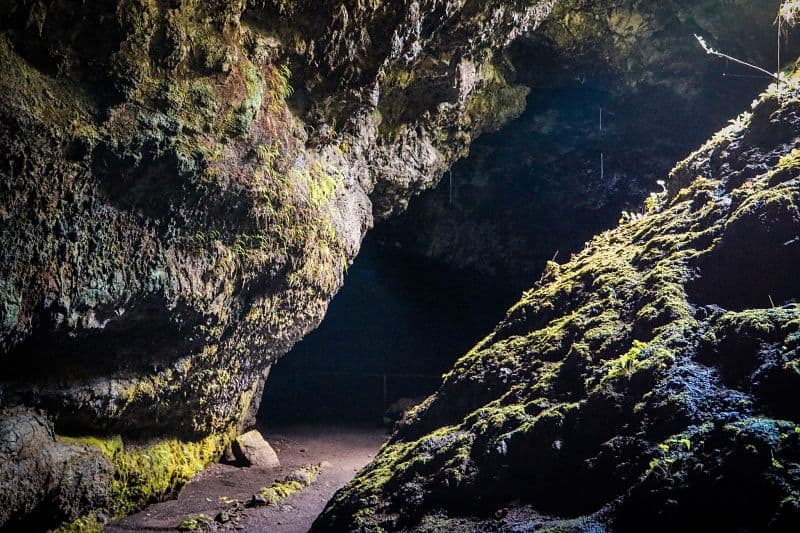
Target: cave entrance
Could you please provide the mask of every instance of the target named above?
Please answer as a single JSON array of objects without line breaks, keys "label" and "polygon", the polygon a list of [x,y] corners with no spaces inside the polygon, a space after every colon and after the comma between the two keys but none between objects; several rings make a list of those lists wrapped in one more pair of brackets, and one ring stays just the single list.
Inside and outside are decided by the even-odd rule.
[{"label": "cave entrance", "polygon": [[372,232],[364,241],[361,252],[349,270],[344,287],[334,299],[322,324],[273,367],[267,382],[258,418],[267,427],[301,424],[377,424],[390,422],[392,417],[384,418],[388,408],[407,405],[409,399],[419,400],[438,389],[442,374],[450,369],[455,361],[491,330],[518,296],[476,275],[462,272],[403,250]]}]

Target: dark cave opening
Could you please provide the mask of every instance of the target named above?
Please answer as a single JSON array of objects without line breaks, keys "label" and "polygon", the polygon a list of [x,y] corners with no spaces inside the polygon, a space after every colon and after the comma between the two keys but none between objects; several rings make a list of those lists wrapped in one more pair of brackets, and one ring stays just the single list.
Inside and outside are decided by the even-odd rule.
[{"label": "dark cave opening", "polygon": [[278,426],[296,423],[318,423],[379,424],[392,403],[407,404],[406,400],[420,400],[438,389],[442,374],[451,368],[453,363],[489,332],[519,295],[498,286],[490,279],[462,271],[405,251],[386,241],[376,232],[366,237],[360,254],[348,271],[346,284],[332,302],[323,323],[274,366],[267,381],[258,419],[265,426]]},{"label": "dark cave opening", "polygon": [[498,132],[481,136],[471,147],[470,156],[456,163],[435,188],[412,200],[407,211],[370,231],[339,295],[333,300],[323,324],[272,367],[257,419],[266,426],[283,426],[295,423],[379,423],[396,401],[400,410],[434,392],[453,363],[492,330],[507,309],[535,282],[549,258],[564,262],[596,233],[615,226],[623,210],[637,210],[673,165],[763,89],[763,80],[725,77],[731,66],[710,62],[701,113],[698,105],[689,106],[668,87],[648,86],[648,90],[627,90],[605,79],[570,80],[532,90],[525,112]]},{"label": "dark cave opening", "polygon": [[499,131],[481,136],[471,146],[469,156],[455,163],[436,188],[411,202],[407,210],[374,231],[402,244],[403,248],[492,277],[513,291],[526,291],[539,277],[548,260],[565,261],[595,235],[616,226],[623,211],[639,212],[649,194],[660,190],[659,180],[666,180],[671,169],[754,98],[765,86],[764,80],[745,77],[746,72],[712,62],[695,102],[665,86],[649,85],[646,90],[625,88],[620,82],[592,79],[532,87],[524,113]]}]

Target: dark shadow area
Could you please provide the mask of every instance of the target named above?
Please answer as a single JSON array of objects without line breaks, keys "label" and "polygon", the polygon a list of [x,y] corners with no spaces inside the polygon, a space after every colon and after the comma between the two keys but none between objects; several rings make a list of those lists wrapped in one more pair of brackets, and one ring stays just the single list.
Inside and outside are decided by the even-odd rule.
[{"label": "dark shadow area", "polygon": [[[798,223],[797,205],[800,200],[800,194],[793,182],[797,175],[796,168],[780,168],[770,176],[770,193],[762,193],[737,207],[733,216],[727,221],[725,234],[710,252],[700,257],[697,277],[687,285],[687,292],[693,302],[703,305],[716,305],[732,311],[773,307],[797,301],[797,266],[800,261],[800,238],[797,227]],[[763,167],[754,166],[740,173],[744,179],[769,167],[766,160]]]},{"label": "dark shadow area", "polygon": [[479,277],[462,273],[432,261],[383,245],[376,235],[365,239],[362,251],[349,271],[345,285],[333,301],[322,325],[275,365],[268,380],[259,416],[260,421],[268,427],[300,422],[318,422],[379,423],[387,407],[401,398],[421,398],[435,391],[443,373],[450,369],[453,363],[491,330],[519,295],[497,289]]},{"label": "dark shadow area", "polygon": [[746,78],[725,78],[718,72],[710,79],[723,86],[701,103],[677,97],[671,89],[656,86],[619,95],[619,89],[607,83],[537,87],[530,94],[525,114],[498,133],[482,136],[472,145],[469,157],[457,162],[436,188],[425,193],[403,214],[375,230],[412,253],[419,253],[457,267],[481,273],[517,291],[525,290],[538,278],[544,266],[557,253],[558,262],[563,262],[595,235],[618,224],[622,210],[639,211],[648,193],[660,190],[657,180],[665,180],[673,167],[752,100],[770,80]]},{"label": "dark shadow area", "polygon": [[[469,157],[457,162],[435,190],[426,192],[401,215],[390,220],[381,231],[408,250],[460,268],[476,271],[521,292],[538,279],[548,259],[566,260],[596,234],[616,226],[622,211],[639,212],[649,193],[661,190],[658,180],[667,180],[671,169],[752,102],[773,80],[752,69],[707,55],[692,35],[712,35],[701,10],[644,2],[638,8],[661,21],[657,29],[628,50],[614,38],[589,39],[550,27],[517,40],[508,50],[514,82],[530,88],[525,113],[498,132],[481,136],[471,145]],[[727,11],[719,13],[712,39],[715,47],[759,65],[775,68],[774,10],[754,10],[755,19],[732,17]],[[800,40],[790,32],[783,41],[783,57],[796,57],[800,50]],[[573,43],[566,47],[554,35]]]},{"label": "dark shadow area", "polygon": [[46,385],[68,385],[106,376],[143,373],[157,371],[173,363],[182,350],[199,349],[198,341],[191,342],[185,339],[186,335],[167,315],[167,304],[162,298],[154,297],[115,308],[108,306],[96,309],[92,323],[72,332],[68,332],[64,323],[69,310],[55,303],[40,313],[43,318],[30,337],[9,352],[0,384],[31,383]]}]

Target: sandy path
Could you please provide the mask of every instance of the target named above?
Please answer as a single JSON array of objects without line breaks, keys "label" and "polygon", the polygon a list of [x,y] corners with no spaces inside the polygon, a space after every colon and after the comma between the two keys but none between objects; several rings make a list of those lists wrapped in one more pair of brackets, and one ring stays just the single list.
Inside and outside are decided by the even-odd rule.
[{"label": "sandy path", "polygon": [[212,518],[227,506],[219,498],[233,498],[245,501],[260,488],[284,477],[300,466],[324,462],[328,463],[315,483],[301,492],[287,498],[277,506],[246,509],[238,521],[220,525],[215,529],[251,532],[290,533],[305,533],[337,489],[352,479],[357,471],[369,462],[388,437],[382,428],[366,428],[307,426],[296,426],[283,429],[264,432],[265,437],[275,449],[281,462],[281,467],[273,470],[234,467],[220,464],[212,465],[199,474],[182,490],[177,499],[149,506],[143,511],[110,524],[104,531],[111,533],[138,531],[175,531],[176,526],[185,518],[202,513]]}]

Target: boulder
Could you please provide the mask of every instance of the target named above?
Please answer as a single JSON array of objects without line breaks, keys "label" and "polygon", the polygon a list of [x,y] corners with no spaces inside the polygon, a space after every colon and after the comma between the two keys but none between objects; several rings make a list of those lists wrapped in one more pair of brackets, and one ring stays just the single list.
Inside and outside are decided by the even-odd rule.
[{"label": "boulder", "polygon": [[108,504],[113,477],[112,467],[107,457],[96,447],[88,445],[77,439],[56,438],[52,422],[38,411],[21,407],[0,410],[0,524],[7,526],[9,531],[26,531],[37,530],[48,524],[47,520],[73,521],[90,509],[103,508]]},{"label": "boulder", "polygon": [[231,450],[237,462],[245,466],[259,467],[264,468],[274,468],[280,465],[278,457],[275,451],[257,430],[252,430],[241,435],[235,439],[231,446]]}]

